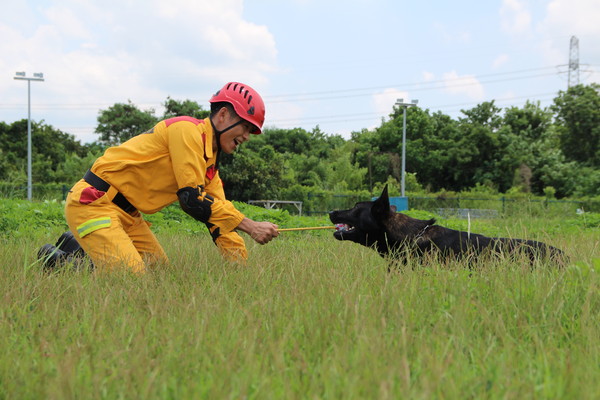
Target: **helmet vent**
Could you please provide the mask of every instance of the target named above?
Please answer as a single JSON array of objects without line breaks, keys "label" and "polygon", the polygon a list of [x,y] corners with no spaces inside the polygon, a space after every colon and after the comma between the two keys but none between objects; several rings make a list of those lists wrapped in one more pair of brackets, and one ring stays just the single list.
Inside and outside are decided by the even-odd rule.
[{"label": "helmet vent", "polygon": [[252,100],[252,95],[250,95],[248,99],[248,104],[251,104]]}]

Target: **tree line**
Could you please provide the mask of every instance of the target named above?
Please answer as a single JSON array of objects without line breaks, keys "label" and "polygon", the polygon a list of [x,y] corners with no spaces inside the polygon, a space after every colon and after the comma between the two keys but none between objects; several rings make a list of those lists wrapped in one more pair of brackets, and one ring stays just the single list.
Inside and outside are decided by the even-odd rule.
[{"label": "tree line", "polygon": [[[561,198],[569,197],[592,198],[600,195],[600,84],[574,86],[557,94],[551,106],[543,107],[534,102],[528,102],[522,107],[499,108],[493,100],[462,111],[458,118],[416,107],[407,109],[406,172],[406,190],[413,193],[456,192],[475,190],[490,193],[519,193]],[[349,139],[322,131],[318,126],[312,129],[266,127],[261,135],[254,137],[231,156],[223,155],[221,171],[227,195],[233,200],[266,199],[306,200],[311,194],[327,193],[352,194],[365,197],[378,192],[383,184],[390,183],[394,194],[398,192],[401,170],[402,132],[403,115],[401,109],[394,109],[389,118],[383,119],[378,127],[353,132]],[[210,113],[195,101],[166,98],[161,116],[153,110],[141,110],[132,102],[118,103],[98,113],[96,132],[99,138],[93,143],[81,144],[73,135],[56,129],[42,121],[32,123],[33,163],[33,179],[35,183],[61,183],[69,186],[76,182],[106,148],[120,143],[147,130],[162,119],[182,115],[204,118]],[[27,120],[10,123],[0,122],[0,181],[18,184],[26,183],[27,135]]]}]

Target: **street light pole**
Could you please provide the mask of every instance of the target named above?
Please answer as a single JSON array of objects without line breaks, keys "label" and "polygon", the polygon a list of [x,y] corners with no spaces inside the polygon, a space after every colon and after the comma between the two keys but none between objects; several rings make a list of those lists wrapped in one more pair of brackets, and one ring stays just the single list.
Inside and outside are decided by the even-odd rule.
[{"label": "street light pole", "polygon": [[409,103],[405,103],[402,98],[396,101],[396,106],[403,108],[403,124],[402,147],[402,155],[401,178],[401,196],[405,198],[405,182],[406,148],[406,113],[407,108],[412,106],[416,106],[419,100],[413,100]]},{"label": "street light pole", "polygon": [[28,84],[28,124],[27,122],[28,135],[27,152],[28,150],[27,163],[27,171],[28,175],[27,194],[28,200],[32,200],[32,150],[31,127],[31,94],[30,85],[31,81],[44,81],[43,77],[43,73],[34,73],[32,77],[26,77],[24,72],[16,72],[14,79],[17,80],[26,80]]}]

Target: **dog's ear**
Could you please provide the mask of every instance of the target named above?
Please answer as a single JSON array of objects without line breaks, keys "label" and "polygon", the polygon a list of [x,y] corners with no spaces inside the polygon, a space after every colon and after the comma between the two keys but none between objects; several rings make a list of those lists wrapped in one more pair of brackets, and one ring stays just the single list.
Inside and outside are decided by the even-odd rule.
[{"label": "dog's ear", "polygon": [[378,199],[374,201],[372,208],[372,213],[375,218],[379,220],[383,219],[389,215],[391,210],[390,205],[388,193],[388,188],[386,183],[381,195]]},{"label": "dog's ear", "polygon": [[388,202],[389,201],[388,190],[388,184],[386,184],[383,189],[380,198],[384,198],[382,197],[388,198]]}]

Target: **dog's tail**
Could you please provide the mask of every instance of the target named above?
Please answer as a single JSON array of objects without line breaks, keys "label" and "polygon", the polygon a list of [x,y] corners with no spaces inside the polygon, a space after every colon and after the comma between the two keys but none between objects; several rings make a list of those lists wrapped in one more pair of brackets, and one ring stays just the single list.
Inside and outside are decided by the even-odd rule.
[{"label": "dog's tail", "polygon": [[560,266],[564,266],[568,261],[567,255],[560,249],[542,242],[532,240],[509,238],[495,238],[495,250],[499,252],[507,252],[511,254],[515,254],[517,253],[524,254],[529,258],[532,263],[537,260],[548,260]]}]

